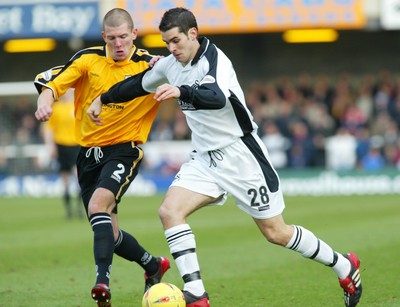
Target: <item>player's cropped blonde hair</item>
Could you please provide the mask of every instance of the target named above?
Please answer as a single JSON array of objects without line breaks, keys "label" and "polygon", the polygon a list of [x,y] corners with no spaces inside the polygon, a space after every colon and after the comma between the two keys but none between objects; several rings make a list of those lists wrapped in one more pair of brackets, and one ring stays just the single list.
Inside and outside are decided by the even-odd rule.
[{"label": "player's cropped blonde hair", "polygon": [[115,8],[106,13],[103,20],[103,31],[105,30],[105,26],[113,27],[117,27],[124,23],[127,23],[128,25],[129,30],[132,30],[134,27],[134,25],[132,17],[126,10],[119,8]]}]

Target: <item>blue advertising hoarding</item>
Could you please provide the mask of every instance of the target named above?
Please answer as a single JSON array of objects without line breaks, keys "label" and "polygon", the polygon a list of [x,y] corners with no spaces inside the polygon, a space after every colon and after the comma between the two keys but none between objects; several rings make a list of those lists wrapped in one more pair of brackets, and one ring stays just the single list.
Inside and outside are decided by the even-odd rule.
[{"label": "blue advertising hoarding", "polygon": [[53,2],[51,3],[0,5],[0,40],[20,38],[29,38],[50,37],[56,39],[80,38],[87,39],[98,38],[101,31],[101,21],[99,17],[99,7],[98,2],[79,2],[75,3],[59,2]]}]

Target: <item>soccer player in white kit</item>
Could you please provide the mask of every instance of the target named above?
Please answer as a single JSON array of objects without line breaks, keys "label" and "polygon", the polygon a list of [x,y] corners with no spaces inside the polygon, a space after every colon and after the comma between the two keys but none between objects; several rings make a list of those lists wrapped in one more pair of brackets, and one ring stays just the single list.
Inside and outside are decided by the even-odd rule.
[{"label": "soccer player in white kit", "polygon": [[155,93],[155,98],[159,101],[176,98],[185,116],[192,133],[192,144],[194,148],[190,161],[184,163],[167,192],[159,210],[159,216],[163,225],[169,248],[184,282],[183,292],[188,307],[210,307],[209,298],[202,281],[196,251],[195,237],[186,219],[192,213],[205,206],[212,204],[224,204],[229,193],[233,197],[237,206],[252,217],[266,239],[270,242],[298,252],[305,257],[316,261],[332,268],[339,278],[339,282],[344,291],[345,306],[356,306],[362,294],[362,288],[359,270],[360,261],[354,253],[343,254],[338,253],[308,230],[300,226],[286,224],[282,215],[285,205],[278,176],[270,161],[267,149],[257,134],[257,126],[246,104],[243,92],[240,86],[231,62],[226,55],[206,38],[199,36],[196,19],[190,11],[184,8],[173,8],[164,13],[159,26],[162,38],[171,54],[159,60],[153,68],[118,83],[92,103],[87,113],[96,124],[102,124],[100,115],[102,104],[124,102],[149,93]]}]

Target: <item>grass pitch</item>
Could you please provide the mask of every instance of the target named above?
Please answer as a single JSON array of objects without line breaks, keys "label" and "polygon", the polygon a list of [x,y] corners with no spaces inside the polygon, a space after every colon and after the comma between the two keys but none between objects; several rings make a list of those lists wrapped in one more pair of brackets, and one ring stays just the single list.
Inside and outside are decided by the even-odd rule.
[{"label": "grass pitch", "polygon": [[[189,220],[197,239],[198,254],[203,279],[213,307],[230,307],[343,306],[342,295],[336,276],[331,269],[309,260],[296,253],[268,243],[261,235],[251,218],[235,207],[231,199],[222,207],[208,207],[194,214]],[[2,198],[0,204],[0,307],[95,307],[94,303],[90,297],[90,290],[95,280],[95,274],[92,251],[92,232],[87,220],[65,220],[61,199],[55,198]],[[398,195],[376,196],[323,197],[286,197],[285,219],[287,223],[301,225],[309,229],[339,252],[355,251],[360,257],[364,293],[359,306],[394,306],[400,306],[399,260],[400,252],[400,204]],[[182,282],[170,254],[156,213],[163,196],[149,197],[125,197],[120,207],[120,227],[133,234],[152,254],[170,256],[172,267],[163,280],[182,286]],[[115,256],[110,284],[113,296],[113,307],[140,307],[144,287],[143,272],[139,266]]]}]

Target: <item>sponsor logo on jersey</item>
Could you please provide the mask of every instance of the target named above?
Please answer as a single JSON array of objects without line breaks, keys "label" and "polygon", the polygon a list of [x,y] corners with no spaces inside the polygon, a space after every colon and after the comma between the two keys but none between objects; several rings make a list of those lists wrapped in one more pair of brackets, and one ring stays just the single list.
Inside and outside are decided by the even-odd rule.
[{"label": "sponsor logo on jersey", "polygon": [[265,211],[270,209],[270,205],[264,205],[266,206],[262,206],[258,207],[258,211]]},{"label": "sponsor logo on jersey", "polygon": [[178,98],[178,103],[182,111],[195,110],[194,106],[191,103],[183,101],[179,99]]},{"label": "sponsor logo on jersey", "polygon": [[208,84],[215,83],[215,81],[216,81],[214,77],[210,75],[207,75],[201,80],[199,85]]},{"label": "sponsor logo on jersey", "polygon": [[50,69],[44,72],[43,73],[42,75],[44,80],[46,81],[50,81],[52,76],[52,69]]}]

